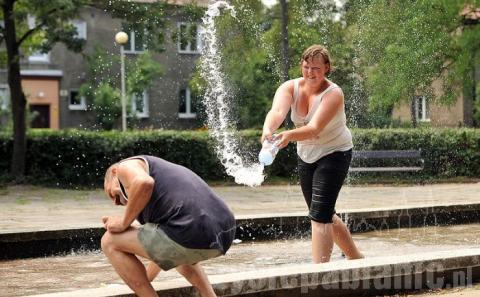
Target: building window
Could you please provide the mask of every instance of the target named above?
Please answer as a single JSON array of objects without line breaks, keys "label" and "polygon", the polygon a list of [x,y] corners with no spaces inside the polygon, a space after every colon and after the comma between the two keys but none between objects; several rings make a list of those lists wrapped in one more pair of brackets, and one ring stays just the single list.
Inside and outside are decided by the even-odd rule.
[{"label": "building window", "polygon": [[192,96],[192,95],[189,88],[185,88],[187,89],[182,89],[180,90],[179,99],[179,118],[196,118],[196,104],[195,96]]},{"label": "building window", "polygon": [[80,96],[79,92],[76,90],[72,90],[71,92],[70,90],[69,103],[69,109],[72,110],[86,110],[87,105],[86,104],[86,99],[84,96]]},{"label": "building window", "polygon": [[428,107],[428,102],[426,96],[416,96],[415,99],[415,111],[416,119],[419,121],[430,121]]},{"label": "building window", "polygon": [[148,95],[146,91],[145,90],[142,94],[136,95],[132,95],[132,100],[131,102],[132,106],[132,110],[135,116],[141,118],[148,118],[149,116],[149,104]]},{"label": "building window", "polygon": [[85,21],[81,20],[74,20],[73,19],[72,24],[76,29],[77,31],[76,38],[83,39],[87,40],[87,26]]},{"label": "building window", "polygon": [[8,110],[9,104],[9,90],[8,86],[4,85],[0,85],[0,110],[4,111],[7,110]]},{"label": "building window", "polygon": [[[36,63],[49,63],[50,61],[50,57],[49,53],[43,53],[39,51],[36,51],[31,54],[28,58],[29,62]],[[27,19],[28,28],[31,29],[35,28],[36,24],[36,20],[34,16],[28,14]]]},{"label": "building window", "polygon": [[198,24],[194,23],[178,23],[178,30],[179,34],[178,39],[178,49],[179,53],[195,54],[199,53],[201,49],[200,40],[200,29]]},{"label": "building window", "polygon": [[125,28],[123,30],[128,36],[128,42],[124,45],[124,49],[125,53],[130,53],[132,54],[141,53],[146,50],[146,32],[140,33],[142,32],[135,32],[134,30],[130,30]]},{"label": "building window", "polygon": [[36,63],[49,63],[50,61],[50,57],[49,53],[42,53],[38,51],[33,53],[29,56],[29,62]]}]

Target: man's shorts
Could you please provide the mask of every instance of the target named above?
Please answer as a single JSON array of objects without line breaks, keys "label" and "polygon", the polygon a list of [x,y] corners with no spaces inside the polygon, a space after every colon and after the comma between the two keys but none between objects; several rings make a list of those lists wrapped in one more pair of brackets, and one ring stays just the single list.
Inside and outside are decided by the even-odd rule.
[{"label": "man's shorts", "polygon": [[222,253],[216,249],[195,249],[185,248],[168,237],[162,229],[155,224],[147,223],[139,228],[138,238],[141,244],[149,256],[162,270],[166,271],[181,265],[192,265],[198,262],[219,256]]}]

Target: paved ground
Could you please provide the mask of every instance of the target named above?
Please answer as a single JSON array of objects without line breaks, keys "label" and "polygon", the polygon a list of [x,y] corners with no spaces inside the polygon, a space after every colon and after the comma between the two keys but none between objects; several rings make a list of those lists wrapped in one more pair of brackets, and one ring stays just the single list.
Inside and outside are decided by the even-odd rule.
[{"label": "paved ground", "polygon": [[[122,207],[115,207],[104,195],[102,190],[85,191],[35,187],[31,186],[14,186],[0,189],[0,233],[91,227],[101,227],[100,219],[102,215],[120,214],[124,211]],[[337,211],[370,209],[393,209],[426,206],[460,204],[480,203],[480,183],[470,183],[468,184],[444,184],[417,186],[345,186],[342,190],[337,205]],[[215,191],[224,198],[237,217],[253,216],[261,214],[284,214],[288,213],[305,214],[306,210],[302,194],[298,185],[288,185],[284,186],[263,186],[255,188],[243,187],[214,187]]]},{"label": "paved ground", "polygon": [[[101,227],[100,219],[102,215],[121,214],[124,208],[113,206],[101,190],[86,191],[43,188],[28,186],[15,186],[0,189],[0,233],[91,227]],[[480,203],[480,183],[471,183],[467,184],[443,184],[419,186],[347,186],[342,189],[337,205],[337,211],[356,210],[391,209],[445,205]],[[227,203],[238,217],[253,216],[265,214],[271,215],[292,213],[297,214],[306,214],[305,204],[298,185],[285,186],[264,186],[256,188],[240,187],[215,187],[214,190],[225,199]],[[412,295],[402,294],[397,296],[429,296],[436,295],[458,297],[463,296],[467,297],[480,296],[478,284],[472,288],[435,291]],[[17,275],[26,269],[23,268],[14,270]],[[39,272],[42,277],[49,277],[48,273]],[[13,265],[9,261],[4,268]],[[42,278],[42,282],[49,281]]]}]

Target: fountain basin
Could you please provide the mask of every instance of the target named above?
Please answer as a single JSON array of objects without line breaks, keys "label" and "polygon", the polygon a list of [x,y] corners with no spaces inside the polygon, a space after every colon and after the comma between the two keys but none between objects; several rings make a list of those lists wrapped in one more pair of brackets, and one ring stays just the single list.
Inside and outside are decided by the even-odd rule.
[{"label": "fountain basin", "polygon": [[[480,204],[457,204],[453,205],[394,209],[365,209],[338,213],[347,223],[352,233],[357,233],[375,230],[384,230],[409,227],[434,226],[439,226],[480,222]],[[0,255],[0,260],[50,256],[68,253],[81,250],[99,250],[100,239],[104,232],[104,228],[100,227],[58,230],[51,230],[27,232],[14,232],[0,233],[0,244],[2,248]],[[238,216],[236,238],[245,241],[272,240],[303,236],[308,236],[310,228],[310,221],[305,215],[296,213],[290,214],[268,214],[249,216]]]},{"label": "fountain basin", "polygon": [[[121,288],[123,283],[101,251],[71,253],[61,256],[12,260],[1,262],[0,278],[5,281],[0,283],[0,290],[2,296],[22,296],[35,294],[74,291],[89,289]],[[407,264],[418,254],[428,254],[432,251],[456,254],[458,250],[472,250],[480,248],[480,240],[477,235],[480,231],[480,224],[450,226],[393,229],[387,230],[358,233],[354,235],[354,240],[366,257],[365,266],[375,262],[377,258],[388,258],[394,255],[404,255],[403,261]],[[311,265],[311,258],[310,251],[311,245],[309,237],[284,240],[242,242],[238,244],[234,244],[225,256],[203,262],[203,266],[209,276],[214,277],[225,275],[263,271],[280,268],[286,271],[297,272],[298,266]],[[156,280],[163,285],[181,277],[175,270],[160,273]],[[330,265],[335,268],[355,261],[347,261],[341,255],[339,249],[334,249]],[[460,281],[456,282],[461,285]]]}]

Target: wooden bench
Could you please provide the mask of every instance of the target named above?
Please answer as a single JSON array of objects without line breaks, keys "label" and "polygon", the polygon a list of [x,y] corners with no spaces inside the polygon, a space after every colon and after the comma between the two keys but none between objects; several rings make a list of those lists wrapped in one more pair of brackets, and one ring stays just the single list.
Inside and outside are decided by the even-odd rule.
[{"label": "wooden bench", "polygon": [[409,164],[413,162],[416,164],[410,164],[406,166],[376,166],[368,167],[364,166],[358,167],[350,166],[350,172],[401,172],[405,171],[416,172],[423,170],[424,166],[424,161],[421,155],[421,150],[373,150],[357,151],[353,150],[353,160],[367,160],[374,159],[379,160],[383,159],[387,161],[393,161],[401,159],[408,161],[409,159]]}]

